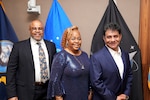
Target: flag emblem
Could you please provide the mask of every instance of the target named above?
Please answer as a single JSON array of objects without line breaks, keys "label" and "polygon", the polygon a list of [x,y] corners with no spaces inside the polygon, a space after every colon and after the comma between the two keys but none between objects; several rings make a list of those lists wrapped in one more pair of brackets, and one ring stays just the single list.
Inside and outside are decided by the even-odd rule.
[{"label": "flag emblem", "polygon": [[13,46],[13,43],[11,41],[5,40],[1,40],[0,43],[0,72],[6,72],[6,69],[9,58],[9,56]]}]

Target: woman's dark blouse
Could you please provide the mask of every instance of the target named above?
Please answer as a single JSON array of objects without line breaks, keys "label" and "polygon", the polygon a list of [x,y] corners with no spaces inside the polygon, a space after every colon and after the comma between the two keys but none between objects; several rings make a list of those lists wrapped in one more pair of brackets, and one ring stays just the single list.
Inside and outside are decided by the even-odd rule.
[{"label": "woman's dark blouse", "polygon": [[[81,55],[75,57],[69,53],[64,50],[62,50],[55,56],[53,60],[51,72],[50,79],[48,87],[48,99],[50,99],[57,95],[59,96],[59,95],[63,96],[64,100],[88,100],[89,81],[89,68],[91,64],[89,60],[88,55],[84,52],[82,51]],[[83,69],[81,69],[81,64],[83,64],[85,68]],[[77,61],[78,58],[79,61]],[[76,57],[76,59],[74,58]]]}]

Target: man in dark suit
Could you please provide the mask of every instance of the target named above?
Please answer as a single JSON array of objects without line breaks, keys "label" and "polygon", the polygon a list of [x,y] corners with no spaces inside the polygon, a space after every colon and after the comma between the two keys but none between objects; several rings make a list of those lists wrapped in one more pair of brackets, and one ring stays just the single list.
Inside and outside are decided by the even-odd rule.
[{"label": "man in dark suit", "polygon": [[[51,65],[53,58],[54,54],[56,53],[56,49],[55,44],[49,41],[47,41],[43,39],[44,30],[42,22],[38,20],[35,20],[30,23],[29,28],[30,33],[31,37],[28,39],[14,44],[13,47],[12,52],[11,52],[7,68],[7,78],[6,89],[7,87],[8,100],[46,100],[47,91],[47,87],[50,73]],[[41,75],[40,65],[39,50],[39,43],[40,43],[44,51],[45,56],[44,56],[46,59],[46,63],[45,65],[48,73],[46,80],[47,81],[40,81],[42,80]]]},{"label": "man in dark suit", "polygon": [[93,88],[93,100],[126,100],[129,98],[131,86],[132,84],[132,72],[129,57],[128,53],[124,52],[119,46],[122,37],[121,30],[121,29],[119,25],[114,23],[108,23],[104,28],[103,41],[104,39],[105,45],[101,50],[100,50],[91,56],[92,65],[90,72],[91,81]]}]

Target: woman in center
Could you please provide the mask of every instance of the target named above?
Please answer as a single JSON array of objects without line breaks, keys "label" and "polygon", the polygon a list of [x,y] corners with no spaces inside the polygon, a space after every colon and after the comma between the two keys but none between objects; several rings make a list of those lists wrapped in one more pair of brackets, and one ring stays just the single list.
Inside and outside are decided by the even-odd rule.
[{"label": "woman in center", "polygon": [[62,51],[58,52],[55,56],[53,61],[52,66],[49,84],[48,91],[48,99],[61,100],[88,100],[88,95],[90,95],[89,90],[90,92],[89,86],[90,88],[89,69],[89,68],[91,65],[90,61],[88,57],[87,53],[86,53],[80,49],[81,45],[82,42],[80,33],[77,26],[73,26],[67,29],[66,29],[63,35],[61,44],[63,49]]}]

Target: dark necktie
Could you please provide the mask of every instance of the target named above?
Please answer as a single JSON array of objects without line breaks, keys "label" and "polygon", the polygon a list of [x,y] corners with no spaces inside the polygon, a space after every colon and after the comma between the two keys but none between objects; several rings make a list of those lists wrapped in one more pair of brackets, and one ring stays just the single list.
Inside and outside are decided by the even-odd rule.
[{"label": "dark necktie", "polygon": [[41,43],[37,43],[39,46],[39,59],[40,63],[41,77],[41,82],[45,83],[48,79],[48,72],[46,59],[44,51],[41,46]]}]

